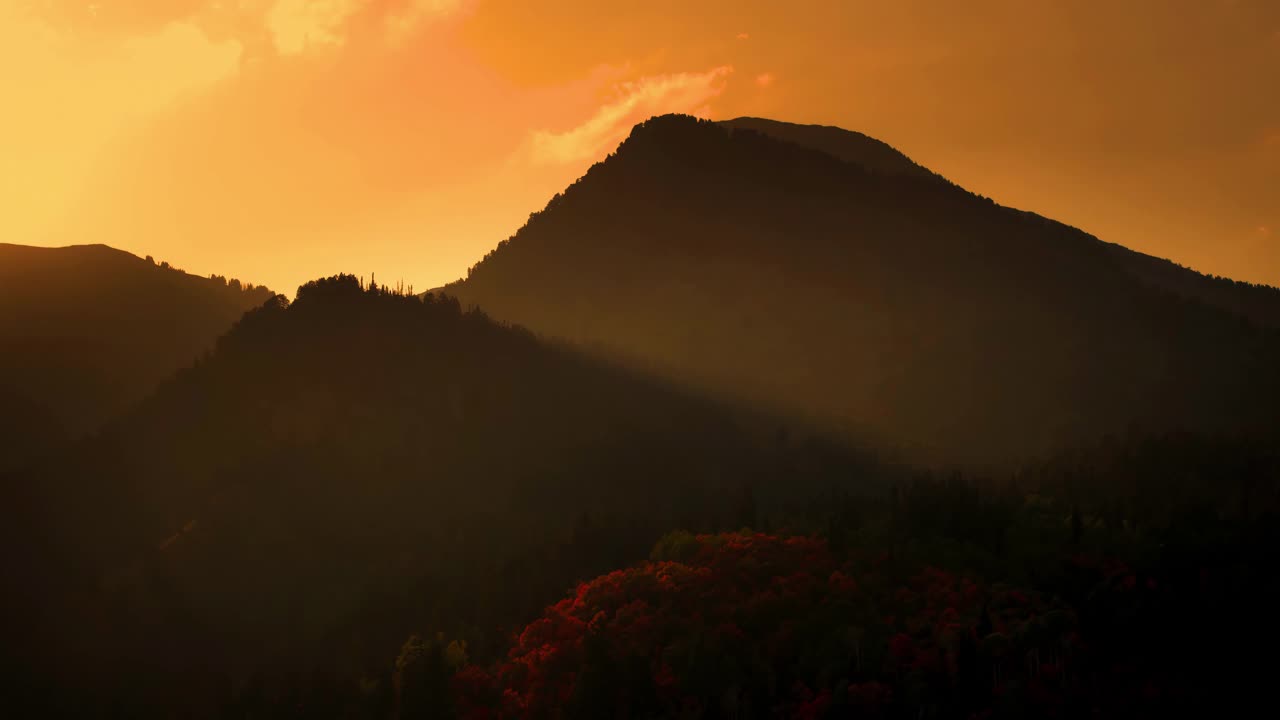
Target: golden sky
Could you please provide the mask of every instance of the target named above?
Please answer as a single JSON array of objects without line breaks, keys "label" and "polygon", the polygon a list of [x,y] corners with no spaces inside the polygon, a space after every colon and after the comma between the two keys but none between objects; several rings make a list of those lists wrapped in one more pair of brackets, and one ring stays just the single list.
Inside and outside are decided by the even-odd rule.
[{"label": "golden sky", "polygon": [[800,0],[650,0],[626,3],[597,0],[0,0],[0,241],[44,245],[99,242],[166,260],[195,273],[235,276],[290,293],[304,280],[344,270],[427,288],[456,278],[649,115],[675,111],[717,118],[756,115],[797,122],[839,125],[878,137],[975,192],[1073,224],[1109,240],[1216,274],[1280,285],[1280,3],[1275,0]]}]

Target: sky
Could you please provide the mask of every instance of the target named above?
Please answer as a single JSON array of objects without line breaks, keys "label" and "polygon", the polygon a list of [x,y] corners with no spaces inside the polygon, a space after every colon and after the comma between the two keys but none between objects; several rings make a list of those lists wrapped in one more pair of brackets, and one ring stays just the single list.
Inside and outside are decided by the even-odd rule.
[{"label": "sky", "polygon": [[1106,239],[1213,274],[1280,285],[1280,3],[1273,0],[793,0],[649,0],[644,3],[567,0],[0,0],[0,241],[37,245],[105,243],[204,275],[217,272],[290,294],[305,280],[344,271],[428,289],[455,279],[624,138],[633,124],[658,113],[681,112],[717,119],[749,115],[846,127],[878,137],[974,192],[1067,222]]}]

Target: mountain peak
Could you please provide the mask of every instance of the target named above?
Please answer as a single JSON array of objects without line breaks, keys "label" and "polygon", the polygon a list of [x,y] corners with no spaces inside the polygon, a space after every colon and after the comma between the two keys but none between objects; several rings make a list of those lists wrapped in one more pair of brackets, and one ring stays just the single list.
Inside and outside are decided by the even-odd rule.
[{"label": "mountain peak", "polygon": [[757,117],[741,117],[730,120],[722,121],[717,124],[732,130],[750,130],[786,142],[826,153],[845,162],[855,164],[873,172],[922,178],[940,178],[937,174],[916,163],[903,153],[882,141],[861,133],[832,126],[798,124]]},{"label": "mountain peak", "polygon": [[701,127],[709,127],[715,125],[713,121],[686,114],[676,113],[665,114],[653,116],[636,124],[630,133],[631,137],[652,133],[677,132],[695,130]]},{"label": "mountain peak", "polygon": [[683,114],[666,114],[652,117],[635,125],[618,149],[619,154],[630,153],[642,148],[664,148],[670,150],[687,150],[691,151],[712,141],[720,133],[714,122]]},{"label": "mountain peak", "polygon": [[[1255,387],[1262,366],[1280,356],[1280,346],[1241,329],[1225,341],[1217,332],[1241,324],[1231,313],[1277,317],[1267,294],[1209,280],[1128,251],[1119,251],[1074,228],[1002,206],[946,181],[878,140],[842,129],[745,118],[720,123],[669,114],[641,122],[613,156],[597,165],[448,290],[464,302],[540,333],[582,343],[673,379],[799,420],[922,449],[935,457],[979,464],[1034,456],[1134,426],[1148,429],[1256,427],[1267,412]],[[1236,346],[1207,360],[1196,348]]]},{"label": "mountain peak", "polygon": [[630,153],[642,148],[661,148],[665,154],[699,154],[733,141],[735,133],[746,132],[822,154],[879,175],[942,180],[941,176],[911,160],[908,156],[883,141],[861,133],[832,126],[798,124],[757,117],[742,117],[721,121],[711,121],[688,115],[668,114],[653,117],[637,124],[619,149],[619,153]]}]

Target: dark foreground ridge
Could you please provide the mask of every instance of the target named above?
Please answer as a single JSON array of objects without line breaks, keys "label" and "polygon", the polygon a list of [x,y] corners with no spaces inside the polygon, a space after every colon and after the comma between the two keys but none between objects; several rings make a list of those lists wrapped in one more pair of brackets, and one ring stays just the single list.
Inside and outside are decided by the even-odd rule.
[{"label": "dark foreground ridge", "polygon": [[[374,677],[411,628],[427,625],[468,633],[476,652],[503,639],[495,630],[523,620],[574,580],[644,556],[653,539],[670,527],[734,527],[753,523],[755,498],[781,508],[803,488],[872,485],[871,461],[815,437],[789,436],[783,427],[537,340],[525,331],[496,324],[450,299],[406,297],[341,276],[304,285],[292,305],[279,296],[245,315],[194,368],[182,371],[134,410],[41,469],[13,478],[5,489],[6,556],[14,579],[12,646],[40,681],[59,680],[70,707],[110,700],[129,708],[178,706],[194,713],[242,692],[253,677],[279,679],[305,666],[346,673],[363,666]],[[785,474],[788,485],[764,482]]]},{"label": "dark foreground ridge", "polygon": [[1277,547],[1280,466],[1273,448],[1236,439],[1183,436],[1116,440],[996,478],[906,473],[786,424],[700,397],[499,324],[447,297],[405,297],[343,275],[305,285],[292,304],[277,296],[244,317],[198,365],[175,376],[134,410],[39,469],[5,478],[0,542],[10,590],[5,596],[3,671],[18,690],[8,700],[31,716],[483,718],[622,717],[642,708],[651,717],[928,717],[1128,716],[1141,709],[1221,708],[1226,687],[1267,688],[1246,650],[1267,639],[1255,626],[1280,597],[1269,561]]}]

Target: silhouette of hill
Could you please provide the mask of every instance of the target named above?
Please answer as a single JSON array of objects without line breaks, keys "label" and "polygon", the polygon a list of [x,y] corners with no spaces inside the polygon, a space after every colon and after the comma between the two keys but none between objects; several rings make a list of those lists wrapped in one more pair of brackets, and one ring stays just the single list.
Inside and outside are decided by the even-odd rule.
[{"label": "silhouette of hill", "polygon": [[922,169],[885,145],[853,133],[748,119],[721,124],[667,115],[639,124],[613,155],[598,164],[446,290],[494,315],[679,380],[829,427],[912,449],[923,457],[985,464],[1016,462],[1113,433],[1132,431],[1270,432],[1279,389],[1274,367],[1280,366],[1280,290],[1209,277],[1101,241],[1066,225],[995,204]]},{"label": "silhouette of hill", "polygon": [[[1243,315],[1261,326],[1280,327],[1280,292],[1276,288],[1202,274],[1169,261],[1133,251],[1120,245],[1107,243],[1117,261],[1143,283]],[[941,176],[919,165],[886,143],[859,133],[831,126],[801,125],[760,118],[743,117],[718,123],[729,128],[751,130],[779,140],[822,152],[877,173],[944,180]],[[1035,220],[1042,218],[1030,213]]]},{"label": "silhouette of hill", "polygon": [[788,483],[758,484],[761,500],[833,484],[867,484],[870,464],[843,448],[783,433],[765,418],[718,405],[538,341],[527,332],[498,325],[450,299],[405,297],[342,276],[307,284],[291,305],[281,296],[246,314],[202,361],[163,384],[150,398],[50,466],[19,478],[8,488],[6,530],[16,535],[9,563],[24,590],[26,607],[3,615],[22,618],[28,667],[37,679],[73,676],[68,687],[104,690],[122,707],[208,706],[223,683],[240,691],[253,673],[307,672],[330,660],[377,671],[415,625],[496,628],[523,621],[575,580],[643,557],[653,539],[672,526],[737,527],[748,524],[740,497],[764,477],[786,476]]},{"label": "silhouette of hill", "polygon": [[743,129],[756,132],[779,140],[826,153],[845,162],[858,165],[874,173],[921,178],[938,178],[933,172],[917,164],[901,152],[883,142],[860,133],[830,126],[796,124],[761,118],[742,117],[737,119],[722,121],[718,124],[734,130]]},{"label": "silhouette of hill", "polygon": [[268,290],[241,287],[240,281],[196,277],[102,245],[47,248],[0,244],[0,398],[0,429],[0,471],[11,468],[55,444],[58,438],[90,431],[141,398],[175,370],[189,364],[246,310],[272,297]]}]

